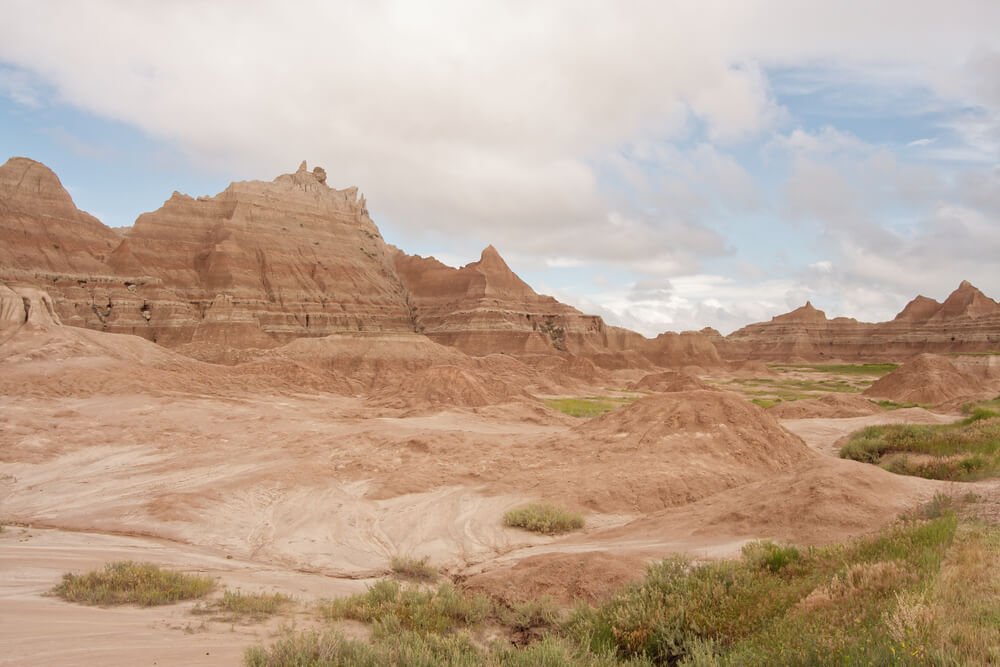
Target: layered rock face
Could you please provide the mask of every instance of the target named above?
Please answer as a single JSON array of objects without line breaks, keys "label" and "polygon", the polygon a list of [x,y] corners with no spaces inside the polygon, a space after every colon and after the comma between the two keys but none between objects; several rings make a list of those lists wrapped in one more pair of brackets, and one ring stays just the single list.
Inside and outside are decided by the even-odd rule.
[{"label": "layered rock face", "polygon": [[199,341],[238,347],[266,347],[301,336],[321,336],[344,331],[413,331],[412,316],[389,253],[355,188],[336,190],[328,187],[323,169],[308,171],[304,162],[298,171],[267,182],[237,182],[215,197],[193,198],[175,193],[159,210],[141,216],[123,238],[77,208],[53,172],[38,162],[16,157],[0,168],[0,229],[5,243],[0,248],[0,280],[43,285],[52,295],[58,314],[66,324],[142,336],[170,346]]},{"label": "layered rock face", "polygon": [[800,359],[814,361],[826,359],[901,359],[922,353],[967,353],[1000,351],[1000,304],[986,296],[969,282],[965,281],[942,303],[923,296],[915,297],[892,321],[880,323],[863,323],[851,318],[828,319],[825,314],[808,303],[792,312],[774,317],[770,322],[752,324],[714,342],[724,357],[733,360],[750,359],[779,360]]},{"label": "layered rock face", "polygon": [[[240,345],[240,339],[255,344],[348,331],[412,331],[413,325],[404,290],[395,274],[389,252],[356,189],[336,190],[326,185],[323,170],[308,171],[304,162],[296,173],[278,177],[272,182],[236,182],[216,197],[195,199],[175,193],[158,211],[141,215],[108,262],[118,275],[141,271],[169,286],[183,303],[191,304],[198,314],[194,328],[167,324],[177,313],[168,303],[164,328],[174,328],[173,339]],[[158,303],[150,306],[153,327],[159,323]]]},{"label": "layered rock face", "polygon": [[92,216],[78,210],[56,175],[44,165],[25,158],[12,158],[0,168],[0,268],[9,280],[19,275],[32,279],[57,279],[64,274],[99,273],[106,271],[104,261],[121,241],[121,237]]},{"label": "layered rock face", "polygon": [[417,330],[438,342],[457,347],[470,354],[481,355],[500,352],[516,354],[567,352],[584,355],[607,350],[622,350],[640,345],[645,339],[634,332],[607,326],[600,317],[585,314],[548,296],[538,294],[512,271],[492,245],[483,250],[480,260],[458,268],[447,267],[436,259],[407,255],[397,250],[394,258],[396,270],[409,295],[414,311]]}]

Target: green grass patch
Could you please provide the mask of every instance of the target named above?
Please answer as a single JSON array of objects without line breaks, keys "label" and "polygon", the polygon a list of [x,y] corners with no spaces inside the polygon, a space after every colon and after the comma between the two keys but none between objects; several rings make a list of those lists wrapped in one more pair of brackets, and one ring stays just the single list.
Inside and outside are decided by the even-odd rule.
[{"label": "green grass patch", "polygon": [[630,404],[639,397],[605,397],[583,397],[550,399],[545,401],[546,405],[551,408],[568,415],[579,418],[592,418]]},{"label": "green grass patch", "polygon": [[156,564],[128,561],[109,562],[103,569],[80,575],[70,573],[63,575],[62,582],[52,590],[53,594],[67,601],[90,605],[105,606],[131,604],[142,606],[164,605],[205,596],[214,589],[214,581],[208,577],[161,569]]},{"label": "green grass patch", "polygon": [[818,372],[841,375],[854,375],[882,377],[900,366],[894,363],[864,363],[862,364],[815,364],[773,365],[769,368],[780,371],[795,371]]},{"label": "green grass patch", "polygon": [[996,417],[1000,417],[1000,396],[990,400],[967,404],[962,406],[962,412],[975,420]]},{"label": "green grass patch", "polygon": [[893,472],[933,479],[960,481],[972,481],[1000,474],[1000,416],[987,408],[975,407],[967,418],[954,424],[927,425],[893,424],[867,427],[852,434],[840,452],[840,457],[878,465]]},{"label": "green grass patch", "polygon": [[508,642],[494,642],[484,647],[466,634],[447,636],[425,635],[409,631],[394,633],[395,627],[390,623],[376,625],[370,642],[349,639],[334,631],[290,632],[269,647],[254,647],[247,650],[244,659],[246,667],[424,667],[611,667],[622,665],[630,667],[653,667],[653,663],[646,660],[623,661],[612,655],[598,656],[551,635],[526,647],[514,647]]},{"label": "green grass patch", "polygon": [[585,520],[581,514],[573,512],[545,503],[534,503],[508,511],[504,516],[504,525],[508,527],[521,528],[525,530],[551,535],[564,533],[583,528]]},{"label": "green grass patch", "polygon": [[862,391],[865,387],[857,383],[841,379],[819,379],[815,380],[792,378],[737,378],[729,381],[725,384],[738,386],[750,393],[765,396],[804,398],[810,398],[819,393],[856,393]]},{"label": "green grass patch", "polygon": [[[645,578],[597,606],[580,605],[567,615],[545,600],[505,608],[446,584],[435,590],[403,587],[392,580],[376,584],[365,594],[330,603],[324,608],[327,619],[351,618],[372,624],[371,641],[350,640],[330,630],[286,634],[269,646],[248,649],[244,663],[251,667],[410,665],[591,667],[673,665],[689,667],[743,665],[940,665],[997,664],[1000,654],[995,632],[1000,616],[1000,581],[994,566],[1000,556],[1000,527],[973,522],[960,524],[947,501],[941,496],[908,519],[874,536],[828,547],[803,549],[764,541],[746,544],[741,559],[698,564],[683,558],[670,558],[649,567]],[[491,643],[497,628],[509,632]],[[542,628],[536,636],[518,631]]]},{"label": "green grass patch", "polygon": [[390,565],[392,572],[396,577],[412,581],[428,582],[432,582],[438,579],[439,573],[437,569],[430,565],[428,557],[424,557],[419,559],[404,557],[392,557]]},{"label": "green grass patch", "polygon": [[910,408],[921,407],[921,405],[914,403],[900,403],[889,400],[879,400],[875,403],[886,410],[893,410]]},{"label": "green grass patch", "polygon": [[750,401],[760,407],[766,409],[773,407],[781,403],[786,402],[780,398],[754,398]]},{"label": "green grass patch", "polygon": [[204,604],[199,602],[190,612],[199,615],[214,615],[228,621],[239,620],[248,620],[259,621],[274,615],[291,605],[293,601],[291,597],[280,593],[246,593],[239,590],[233,591],[225,590],[221,599]]},{"label": "green grass patch", "polygon": [[841,546],[803,551],[768,543],[748,544],[742,560],[697,565],[677,557],[652,566],[643,582],[629,588],[598,608],[579,608],[566,626],[571,635],[587,640],[595,652],[612,650],[617,656],[642,656],[657,664],[765,665],[896,664],[889,657],[897,646],[882,620],[895,606],[896,594],[919,589],[933,578],[955,533],[956,519],[950,515],[936,520],[900,526],[876,538]]}]

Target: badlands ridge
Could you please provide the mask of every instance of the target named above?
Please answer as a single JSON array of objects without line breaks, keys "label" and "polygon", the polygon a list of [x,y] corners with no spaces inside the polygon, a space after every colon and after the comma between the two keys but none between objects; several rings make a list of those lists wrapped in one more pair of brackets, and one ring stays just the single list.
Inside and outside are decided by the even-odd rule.
[{"label": "badlands ridge", "polygon": [[[6,572],[0,634],[11,658],[38,664],[67,664],[87,633],[128,634],[117,646],[87,657],[103,664],[135,664],[135,657],[157,650],[187,664],[220,664],[260,637],[253,630],[207,635],[176,647],[179,611],[149,611],[137,636],[123,621],[42,596],[58,573],[126,556],[208,571],[232,585],[281,590],[305,599],[354,591],[387,572],[393,556],[424,557],[457,581],[502,596],[514,590],[593,599],[642,574],[643,564],[677,551],[707,558],[730,556],[749,540],[765,538],[802,544],[827,544],[884,527],[945,485],[830,456],[838,439],[864,425],[895,422],[947,423],[961,403],[1000,392],[1000,356],[985,354],[1000,351],[1000,305],[965,281],[942,303],[918,296],[891,322],[871,324],[827,316],[809,305],[724,336],[712,330],[643,337],[533,291],[490,245],[478,260],[456,269],[385,244],[356,188],[332,189],[322,169],[301,168],[272,180],[235,183],[213,198],[176,194],[125,230],[113,230],[77,208],[53,171],[36,161],[13,157],[0,172],[0,521],[24,527],[22,541],[0,535],[0,559]],[[534,499],[553,502],[585,515],[586,528],[562,537],[540,536],[503,526],[504,512]],[[876,381],[857,386],[803,363],[899,361],[903,365]],[[819,378],[848,392],[800,396],[767,410],[748,400],[761,384],[805,387]],[[588,420],[553,409],[556,400],[595,396],[622,406]],[[885,412],[876,399],[922,405]],[[223,653],[202,657],[208,642]]]}]

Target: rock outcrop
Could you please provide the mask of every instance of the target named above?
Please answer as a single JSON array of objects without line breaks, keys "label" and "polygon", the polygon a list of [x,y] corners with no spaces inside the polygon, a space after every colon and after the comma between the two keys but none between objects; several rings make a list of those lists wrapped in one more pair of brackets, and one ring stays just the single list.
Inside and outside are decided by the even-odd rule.
[{"label": "rock outcrop", "polygon": [[199,342],[241,347],[270,347],[300,336],[321,336],[348,331],[412,331],[413,323],[405,292],[396,275],[390,255],[356,188],[337,190],[327,186],[324,169],[306,170],[306,165],[271,182],[236,182],[218,196],[193,198],[176,192],[159,210],[142,215],[123,237],[76,207],[54,173],[45,166],[24,158],[13,158],[0,168],[0,279],[12,284],[42,285],[51,293],[55,307],[65,324],[113,332],[135,334],[170,346]]},{"label": "rock outcrop", "polygon": [[482,355],[499,352],[521,354],[566,352],[585,355],[610,350],[618,351],[631,347],[639,347],[645,340],[641,335],[606,325],[600,317],[585,314],[548,296],[538,294],[514,273],[493,246],[488,246],[477,261],[458,268],[449,267],[435,259],[409,255],[396,251],[395,267],[409,295],[418,331],[441,343],[457,347],[469,354]]},{"label": "rock outcrop", "polygon": [[826,315],[809,303],[787,314],[776,316],[769,322],[752,324],[714,342],[724,358],[732,360],[752,359],[775,360],[800,359],[814,361],[828,359],[891,360],[904,359],[920,353],[967,353],[1000,351],[1000,304],[986,296],[969,282],[965,281],[942,303],[923,296],[915,297],[892,321],[880,323],[863,323],[850,318],[827,319]]},{"label": "rock outcrop", "polygon": [[53,309],[65,324],[115,333],[135,334],[205,360],[239,360],[232,350],[275,347],[301,337],[318,338],[342,333],[421,334],[475,356],[494,354],[585,356],[607,368],[661,364],[711,364],[719,360],[712,344],[698,334],[668,334],[651,341],[536,292],[518,277],[491,245],[477,261],[455,270],[431,258],[409,256],[385,244],[356,188],[340,190],[328,187],[326,171],[302,164],[297,171],[270,181],[236,182],[216,196],[195,198],[175,192],[158,210],[140,215],[132,227],[116,232],[77,208],[55,174],[41,163],[15,157],[0,168],[0,279],[8,284],[41,287],[51,293]]}]

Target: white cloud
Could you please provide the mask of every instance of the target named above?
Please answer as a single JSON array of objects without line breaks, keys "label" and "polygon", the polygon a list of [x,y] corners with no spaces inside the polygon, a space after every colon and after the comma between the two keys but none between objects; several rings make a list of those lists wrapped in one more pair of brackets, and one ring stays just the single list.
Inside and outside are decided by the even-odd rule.
[{"label": "white cloud", "polygon": [[[560,268],[589,265],[618,268],[668,287],[639,300],[631,287],[589,298],[598,307],[648,332],[653,326],[730,328],[748,319],[765,319],[809,294],[876,313],[902,290],[953,277],[966,257],[975,257],[979,274],[1000,271],[983,249],[994,240],[1000,189],[989,171],[1000,154],[1000,6],[991,0],[849,2],[805,2],[801,0],[607,3],[337,3],[303,0],[291,6],[257,0],[220,0],[213,3],[7,0],[0,34],[0,93],[27,105],[45,103],[47,95],[103,117],[122,121],[177,146],[199,165],[258,179],[295,166],[303,158],[326,167],[332,184],[359,184],[374,210],[406,234],[476,238]],[[910,157],[980,163],[982,169],[945,174],[924,163],[903,163],[890,147],[871,145],[833,124],[808,132],[776,100],[767,72],[791,66],[887,91],[885,98],[839,100],[847,108],[900,106],[892,91],[917,88],[942,107],[966,111],[942,121],[957,144],[920,137],[910,143]],[[717,223],[760,211],[805,221],[819,229],[822,260],[795,277],[763,274],[745,289],[705,267],[709,258],[739,257]],[[792,162],[774,212],[755,175],[736,156],[750,144],[773,136],[767,150]],[[886,218],[921,220],[907,232],[886,224]],[[816,82],[804,77],[787,84],[807,92]]]}]

